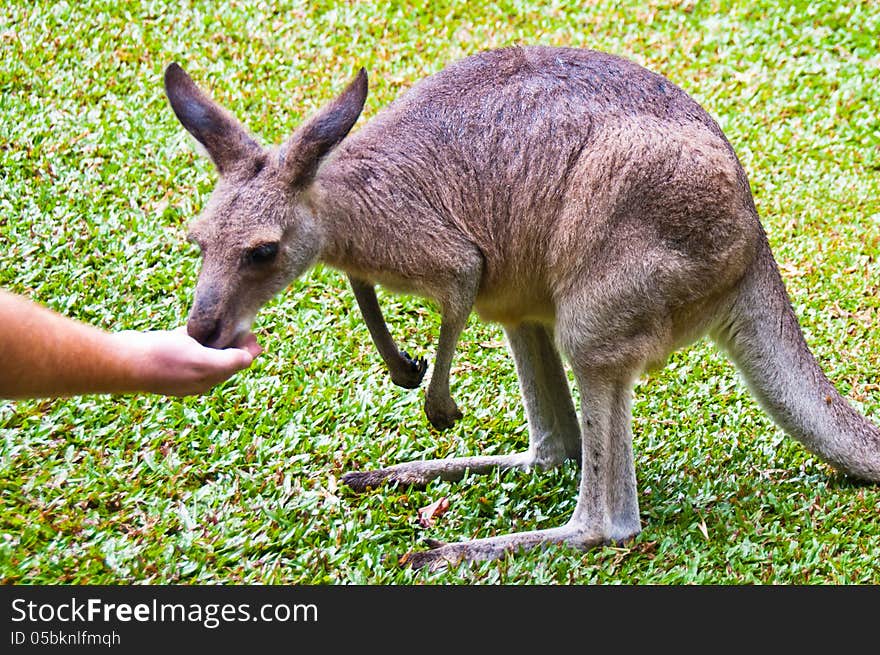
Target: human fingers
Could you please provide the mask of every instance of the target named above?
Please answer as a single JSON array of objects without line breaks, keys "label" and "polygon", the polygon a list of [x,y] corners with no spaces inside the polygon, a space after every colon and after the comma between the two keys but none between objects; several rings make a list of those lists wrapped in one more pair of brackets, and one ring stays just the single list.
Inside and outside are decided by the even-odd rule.
[{"label": "human fingers", "polygon": [[251,331],[246,334],[236,339],[236,340],[232,345],[233,348],[244,350],[251,354],[252,358],[254,358],[260,354],[263,350],[255,336]]},{"label": "human fingers", "polygon": [[222,375],[226,373],[231,374],[237,371],[248,368],[252,363],[256,355],[247,349],[234,347],[221,350],[205,348],[202,355],[204,364],[208,366],[214,372]]}]

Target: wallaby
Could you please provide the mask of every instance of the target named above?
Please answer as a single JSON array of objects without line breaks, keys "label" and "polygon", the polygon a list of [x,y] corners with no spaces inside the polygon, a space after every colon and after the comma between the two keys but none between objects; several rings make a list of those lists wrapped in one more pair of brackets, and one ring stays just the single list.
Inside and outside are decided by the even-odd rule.
[{"label": "wallaby", "polygon": [[[201,92],[179,66],[171,63],[165,74],[166,93],[180,122],[207,150],[220,174],[215,191],[188,234],[202,249],[203,262],[188,323],[189,333],[203,344],[223,348],[247,333],[260,306],[319,260],[348,274],[378,348],[398,380],[414,386],[422,378],[422,364],[397,351],[379,312],[373,285],[432,298],[443,313],[436,361],[426,394],[425,410],[434,425],[450,425],[460,414],[449,392],[450,367],[457,339],[472,309],[504,327],[518,376],[529,428],[529,449],[517,454],[404,463],[374,471],[348,473],[343,480],[356,491],[387,481],[415,485],[503,468],[553,467],[572,457],[582,468],[574,515],[561,527],[445,544],[409,554],[403,559],[414,567],[500,557],[518,549],[560,542],[582,549],[633,538],[641,530],[632,447],[631,399],[634,382],[645,369],[661,366],[671,352],[708,333],[729,353],[763,407],[786,432],[845,474],[869,480],[880,480],[880,431],[846,402],[825,377],[806,345],[757,214],[745,172],[716,122],[675,84],[625,59],[595,51],[535,46],[494,50],[468,57],[423,80],[346,139],[364,107],[368,80],[363,69],[339,96],[302,125],[279,148],[264,148],[229,114]],[[580,392],[580,426],[560,354],[569,362]]]}]

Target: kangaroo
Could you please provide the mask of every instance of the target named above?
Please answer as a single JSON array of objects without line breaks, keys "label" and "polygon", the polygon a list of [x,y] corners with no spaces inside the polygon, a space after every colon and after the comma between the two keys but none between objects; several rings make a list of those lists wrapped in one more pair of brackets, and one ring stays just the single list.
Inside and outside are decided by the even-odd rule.
[{"label": "kangaroo", "polygon": [[[785,432],[846,475],[880,481],[880,431],[835,391],[806,345],[755,207],[746,174],[718,124],[678,86],[628,60],[596,51],[532,46],[492,50],[468,57],[421,81],[349,137],[369,90],[365,71],[278,147],[264,148],[173,63],[165,71],[165,91],[180,122],[205,147],[219,172],[219,182],[188,236],[201,247],[203,261],[188,322],[189,334],[205,345],[222,348],[245,336],[260,306],[319,260],[347,274],[380,353],[400,382],[417,385],[424,365],[397,350],[379,311],[373,285],[434,299],[442,316],[434,369],[426,393],[425,410],[433,425],[450,425],[461,415],[449,391],[449,374],[457,339],[471,311],[503,326],[516,368],[529,429],[528,451],[501,456],[478,456],[406,463],[346,474],[343,481],[357,492],[387,482],[422,486],[435,479],[458,480],[469,470],[548,468],[574,458],[582,469],[576,506],[568,522],[558,527],[445,544],[406,554],[401,560],[414,568],[501,557],[516,550],[561,543],[580,549],[629,540],[641,531],[632,445],[631,406],[634,381],[643,371],[662,366],[670,353],[707,333],[728,353],[762,406]],[[574,408],[562,357],[569,363],[580,392],[580,420]]]}]

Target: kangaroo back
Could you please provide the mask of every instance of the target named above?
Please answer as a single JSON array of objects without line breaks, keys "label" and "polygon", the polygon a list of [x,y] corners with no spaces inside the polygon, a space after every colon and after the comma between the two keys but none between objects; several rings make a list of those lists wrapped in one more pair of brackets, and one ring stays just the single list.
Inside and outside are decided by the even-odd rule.
[{"label": "kangaroo back", "polygon": [[757,399],[779,426],[813,452],[844,473],[872,481],[880,480],[880,430],[861,415],[842,397],[821,370],[806,343],[766,239],[762,239],[755,258],[734,293],[733,301],[713,335],[735,362]]}]

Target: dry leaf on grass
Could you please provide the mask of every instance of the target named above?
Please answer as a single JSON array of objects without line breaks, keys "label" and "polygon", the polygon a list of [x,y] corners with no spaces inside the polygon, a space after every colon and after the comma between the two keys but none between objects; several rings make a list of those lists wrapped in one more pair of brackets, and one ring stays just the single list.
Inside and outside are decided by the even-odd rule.
[{"label": "dry leaf on grass", "polygon": [[450,506],[449,500],[445,497],[441,497],[440,499],[428,505],[418,509],[418,523],[423,527],[430,527],[434,525],[435,519],[447,511]]}]

